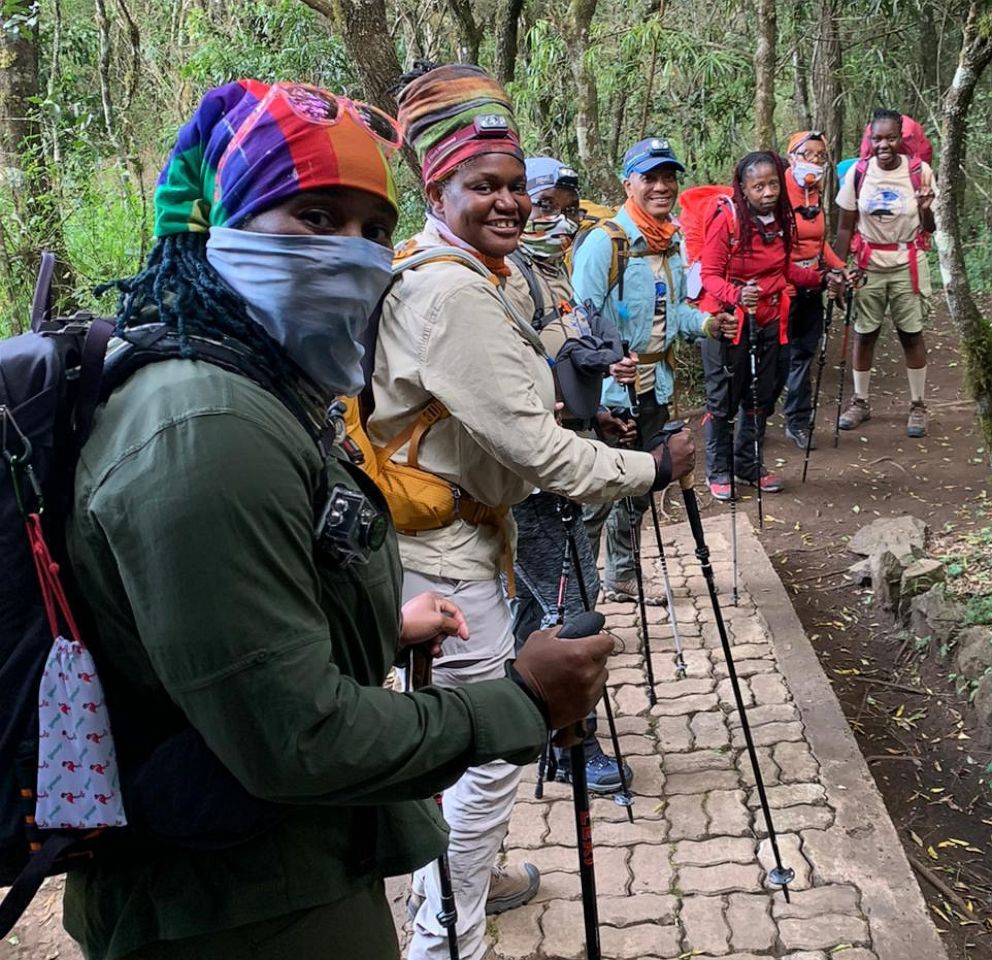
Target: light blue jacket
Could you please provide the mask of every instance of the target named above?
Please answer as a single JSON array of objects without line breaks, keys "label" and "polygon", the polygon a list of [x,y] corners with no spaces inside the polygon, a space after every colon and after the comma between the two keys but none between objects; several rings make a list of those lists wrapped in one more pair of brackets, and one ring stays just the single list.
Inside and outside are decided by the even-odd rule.
[{"label": "light blue jacket", "polygon": [[[613,242],[605,230],[592,228],[574,255],[572,281],[576,303],[589,300],[617,326],[623,338],[634,351],[643,351],[649,342],[655,309],[655,277],[647,260],[637,254],[646,252],[646,244],[641,233],[625,210],[621,209],[613,219],[626,231],[630,241],[630,253],[623,279],[623,302],[619,298],[619,287],[615,286],[606,296]],[[671,275],[667,296],[665,350],[679,336],[690,342],[705,335],[704,324],[708,315],[686,302],[685,265],[680,251],[674,251],[668,258]],[[674,387],[674,370],[662,360],[655,367],[655,395],[659,404],[666,404],[671,400]],[[602,399],[605,406],[628,407],[627,388],[608,377],[604,382]],[[672,242],[682,243],[679,233]]]}]

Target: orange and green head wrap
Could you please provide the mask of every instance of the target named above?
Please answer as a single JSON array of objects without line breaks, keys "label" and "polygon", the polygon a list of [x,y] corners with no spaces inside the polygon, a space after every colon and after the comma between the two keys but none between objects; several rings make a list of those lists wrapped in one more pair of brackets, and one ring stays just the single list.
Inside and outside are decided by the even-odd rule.
[{"label": "orange and green head wrap", "polygon": [[[390,145],[371,133],[367,121],[370,109],[306,84],[266,84],[253,80],[243,80],[207,91],[191,120],[180,130],[175,147],[160,176],[155,192],[156,236],[208,231],[211,226],[236,227],[252,216],[307,190],[347,187],[377,195],[397,209],[396,187],[386,157]],[[382,124],[384,115],[377,114],[371,119]]]},{"label": "orange and green head wrap", "polygon": [[427,184],[443,180],[468,158],[488,153],[506,153],[524,161],[516,123],[508,96],[498,82],[477,66],[466,64],[452,64],[431,69],[408,84],[399,95],[398,118],[407,141],[413,148],[421,162],[423,182]]}]

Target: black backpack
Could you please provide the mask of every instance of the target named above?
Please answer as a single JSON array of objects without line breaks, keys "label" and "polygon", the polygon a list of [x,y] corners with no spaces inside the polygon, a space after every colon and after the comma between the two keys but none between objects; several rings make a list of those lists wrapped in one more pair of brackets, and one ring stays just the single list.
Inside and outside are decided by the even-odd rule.
[{"label": "black backpack", "polygon": [[[183,355],[175,333],[156,323],[128,332],[128,342],[107,354],[115,322],[86,312],[52,319],[50,293],[55,257],[44,253],[32,305],[31,331],[0,342],[0,702],[4,707],[0,720],[0,886],[12,886],[0,906],[0,939],[7,935],[46,877],[66,872],[98,855],[107,831],[40,829],[34,819],[39,757],[38,718],[39,682],[53,641],[25,525],[27,513],[41,513],[46,542],[87,636],[87,610],[74,588],[65,547],[65,528],[71,504],[75,465],[99,404],[142,365]],[[135,768],[121,772],[128,827],[118,828],[198,848],[222,847],[241,842],[269,828],[283,813],[281,807],[250,797],[190,727],[152,747]],[[279,390],[236,343],[196,340],[193,356],[248,376],[278,396],[322,446],[327,439],[293,396]],[[194,782],[200,783],[195,793],[183,791]]]}]

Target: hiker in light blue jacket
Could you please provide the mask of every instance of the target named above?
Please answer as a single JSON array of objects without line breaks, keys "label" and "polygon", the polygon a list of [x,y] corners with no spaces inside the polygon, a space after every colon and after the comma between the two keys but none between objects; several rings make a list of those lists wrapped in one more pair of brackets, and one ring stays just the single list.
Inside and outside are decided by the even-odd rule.
[{"label": "hiker in light blue jacket", "polygon": [[[611,367],[611,376],[604,381],[603,404],[611,409],[630,409],[628,383],[635,382],[640,410],[640,431],[644,442],[657,433],[668,419],[668,405],[674,393],[674,374],[670,352],[677,337],[691,341],[707,335],[720,337],[724,325],[733,332],[737,322],[727,314],[708,315],[686,302],[685,267],[681,252],[682,234],[670,215],[678,196],[678,174],[685,170],[666,139],[657,137],[638,142],[625,153],[623,172],[627,201],[613,219],[592,227],[575,250],[572,279],[576,302],[591,301],[618,329],[631,351],[628,359]],[[628,519],[623,502],[587,507],[585,517],[593,548],[597,550],[604,521],[607,525],[607,550],[604,591],[607,601],[636,603],[637,591]],[[646,496],[633,499],[638,524],[650,504]],[[648,604],[662,605],[663,595],[647,595]]]}]

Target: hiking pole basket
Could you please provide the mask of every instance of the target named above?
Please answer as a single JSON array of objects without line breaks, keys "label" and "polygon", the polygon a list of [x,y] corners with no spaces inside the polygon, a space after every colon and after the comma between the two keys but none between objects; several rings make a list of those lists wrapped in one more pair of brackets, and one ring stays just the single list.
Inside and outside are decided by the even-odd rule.
[{"label": "hiking pole basket", "polygon": [[[581,603],[585,612],[592,612],[592,605],[582,569],[574,528],[577,517],[574,504],[566,498],[559,498],[559,509],[566,537],[566,556],[563,560],[563,571],[567,574],[568,568],[566,564],[571,560],[570,567],[574,570]],[[613,800],[617,805],[625,807],[628,821],[633,823],[633,798],[626,775],[625,764],[621,749],[614,715],[608,689],[604,689],[602,700],[615,760],[617,764],[620,783],[620,791],[613,795]],[[560,622],[564,623],[564,610],[560,607]]]},{"label": "hiking pole basket", "polygon": [[811,415],[807,434],[801,483],[806,482],[816,422],[823,373],[826,363],[827,347],[835,304],[835,300],[831,298],[828,302],[820,344],[816,381],[813,398]]},{"label": "hiking pole basket", "polygon": [[795,879],[795,870],[783,865],[765,786],[747,716],[729,640],[718,597],[713,570],[691,477],[680,479],[687,516],[696,546],[696,553],[708,588],[717,628],[726,662],[750,762],[755,780],[755,785],[766,824],[775,865],[768,873],[768,878],[771,883],[782,888],[786,902],[790,902],[790,893],[787,885]]},{"label": "hiking pole basket", "polygon": [[839,371],[838,396],[833,438],[833,445],[836,449],[839,444],[840,419],[842,412],[842,408],[844,385],[844,378],[846,370],[848,345],[853,310],[854,286],[849,286],[847,292],[847,301],[845,305],[844,332],[842,343]]}]

